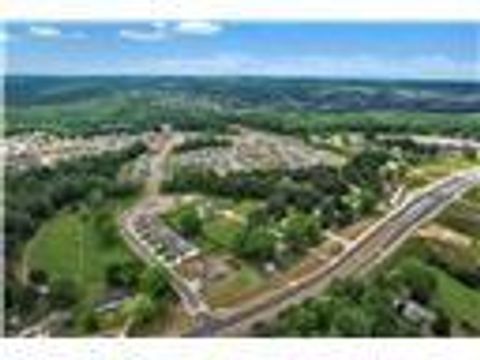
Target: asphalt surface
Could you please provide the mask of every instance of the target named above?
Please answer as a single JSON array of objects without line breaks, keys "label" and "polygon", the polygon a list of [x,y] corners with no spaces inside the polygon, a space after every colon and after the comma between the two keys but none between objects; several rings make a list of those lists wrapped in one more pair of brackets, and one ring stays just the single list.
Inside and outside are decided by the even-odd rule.
[{"label": "asphalt surface", "polygon": [[294,285],[281,290],[230,315],[222,318],[215,318],[205,315],[198,327],[185,335],[192,337],[223,336],[246,334],[253,324],[258,321],[267,321],[275,316],[280,311],[309,297],[317,295],[329,285],[333,280],[362,274],[387,256],[413,233],[419,227],[433,218],[472,187],[480,183],[480,168],[467,172],[463,172],[440,181],[428,187],[388,213],[385,217],[359,237],[357,244],[329,264],[299,280]]},{"label": "asphalt surface", "polygon": [[120,229],[130,248],[145,262],[149,264],[162,263],[169,272],[172,284],[185,308],[193,317],[208,311],[208,307],[197,290],[187,280],[180,276],[166,260],[161,258],[156,251],[162,247],[166,256],[172,259],[180,259],[195,250],[190,243],[158,220],[158,214],[169,207],[169,200],[158,191],[164,175],[163,170],[165,160],[179,139],[171,138],[158,140],[150,146],[156,153],[150,158],[151,164],[150,175],[147,181],[147,197],[133,208],[122,214],[119,220]]}]

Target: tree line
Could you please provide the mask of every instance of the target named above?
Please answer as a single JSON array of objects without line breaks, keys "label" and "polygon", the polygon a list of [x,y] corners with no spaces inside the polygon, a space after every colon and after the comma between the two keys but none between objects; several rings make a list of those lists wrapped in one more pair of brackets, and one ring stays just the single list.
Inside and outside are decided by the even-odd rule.
[{"label": "tree line", "polygon": [[117,178],[117,174],[121,166],[127,161],[133,159],[145,150],[144,145],[138,143],[129,148],[116,152],[105,153],[99,156],[89,156],[63,162],[53,167],[42,167],[34,168],[22,173],[7,170],[5,178],[5,228],[6,250],[7,256],[13,254],[18,247],[33,236],[43,222],[51,217],[59,210],[67,206],[77,204],[82,201],[98,201],[98,198],[120,196],[136,191],[137,185],[127,181],[122,181]]},{"label": "tree line", "polygon": [[161,187],[167,191],[176,192],[198,192],[211,195],[228,197],[240,200],[246,198],[261,199],[266,201],[266,212],[274,217],[281,217],[286,214],[288,207],[294,207],[300,211],[309,212],[319,210],[327,223],[341,225],[347,223],[359,213],[371,211],[375,203],[382,195],[384,189],[383,185],[389,175],[384,167],[392,157],[386,150],[367,150],[358,154],[340,169],[320,164],[312,167],[300,169],[289,169],[257,170],[231,173],[221,176],[211,169],[183,168],[174,169],[169,179],[165,180]]}]

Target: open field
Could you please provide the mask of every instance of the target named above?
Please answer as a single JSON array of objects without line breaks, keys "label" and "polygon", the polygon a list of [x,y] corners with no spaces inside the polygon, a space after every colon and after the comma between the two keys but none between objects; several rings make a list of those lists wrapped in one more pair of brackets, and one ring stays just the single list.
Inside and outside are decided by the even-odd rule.
[{"label": "open field", "polygon": [[208,301],[212,306],[219,307],[226,307],[239,304],[239,299],[241,296],[260,289],[265,283],[265,279],[253,268],[247,264],[242,263],[238,268],[231,272],[224,278],[212,284],[212,286],[207,289],[207,295]]},{"label": "open field", "polygon": [[106,244],[92,218],[100,211],[106,209],[112,217],[131,203],[132,199],[109,203],[97,209],[90,209],[86,212],[78,211],[64,211],[51,220],[45,223],[29,244],[24,255],[24,267],[31,269],[41,269],[47,272],[51,279],[61,279],[68,278],[74,281],[78,287],[82,297],[87,302],[100,300],[105,290],[105,270],[108,265],[114,262],[136,261],[121,239],[115,235],[118,241]]},{"label": "open field", "polygon": [[432,267],[431,269],[436,273],[437,282],[438,302],[451,318],[478,331],[480,330],[480,291],[469,288],[453,278],[440,269]]},{"label": "open field", "polygon": [[448,155],[439,157],[429,161],[426,163],[413,168],[406,176],[406,185],[410,188],[416,188],[424,186],[435,180],[461,170],[467,169],[476,166],[480,166],[480,158],[474,159],[468,159],[461,155]]},{"label": "open field", "polygon": [[[475,200],[475,202],[471,201],[472,197],[472,193],[469,193],[463,198],[466,199],[453,205],[442,214],[439,217],[438,221],[442,224],[471,238],[472,242],[471,249],[470,249],[475,256],[479,265],[480,265],[480,203]],[[478,190],[475,190],[474,193],[475,195]]]}]

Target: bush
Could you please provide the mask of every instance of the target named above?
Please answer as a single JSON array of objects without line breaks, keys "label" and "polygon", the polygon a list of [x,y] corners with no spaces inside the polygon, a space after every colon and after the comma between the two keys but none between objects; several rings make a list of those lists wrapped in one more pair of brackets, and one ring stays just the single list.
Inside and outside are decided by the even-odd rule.
[{"label": "bush", "polygon": [[49,295],[49,299],[52,307],[60,309],[66,309],[76,304],[78,300],[79,296],[77,287],[75,282],[67,278],[63,278],[52,281]]}]

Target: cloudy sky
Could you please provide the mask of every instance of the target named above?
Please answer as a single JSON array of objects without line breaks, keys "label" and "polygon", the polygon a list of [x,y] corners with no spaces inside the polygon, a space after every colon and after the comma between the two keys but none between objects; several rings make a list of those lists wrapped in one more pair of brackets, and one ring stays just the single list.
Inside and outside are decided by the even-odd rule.
[{"label": "cloudy sky", "polygon": [[162,22],[136,23],[11,23],[0,32],[0,41],[6,51],[7,72],[12,74],[80,74],[249,75],[275,75],[370,78],[472,79],[480,80],[479,35],[477,25],[465,23],[396,24],[378,23],[304,23],[272,22],[256,23],[191,21],[187,22]]}]

